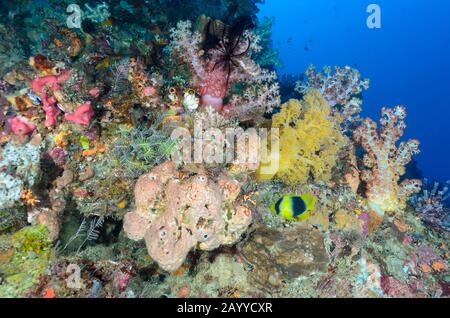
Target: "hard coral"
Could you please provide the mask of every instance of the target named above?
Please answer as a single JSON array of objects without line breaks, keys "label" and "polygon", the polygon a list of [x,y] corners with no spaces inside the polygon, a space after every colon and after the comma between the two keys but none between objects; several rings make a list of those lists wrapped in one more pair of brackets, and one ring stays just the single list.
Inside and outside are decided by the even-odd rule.
[{"label": "hard coral", "polygon": [[[331,174],[333,167],[337,164],[339,150],[343,147],[346,141],[345,137],[341,133],[337,123],[330,115],[330,108],[328,104],[318,91],[310,91],[301,102],[297,100],[291,100],[282,106],[281,112],[273,116],[272,128],[280,128],[280,159],[278,172],[276,172],[276,176],[281,180],[289,184],[306,183],[311,174],[316,181],[323,181],[328,182],[331,178]],[[263,178],[273,177],[274,176],[263,175],[259,176]]]},{"label": "hard coral", "polygon": [[174,271],[181,266],[189,251],[196,246],[203,250],[212,250],[223,244],[233,244],[248,227],[252,219],[252,213],[248,207],[235,202],[240,191],[228,191],[235,188],[228,185],[232,183],[239,188],[238,183],[226,175],[221,175],[217,182],[206,176],[201,174],[182,180],[173,162],[168,161],[139,178],[135,188],[136,210],[127,214],[124,220],[124,229],[129,238],[136,240],[145,238],[146,243],[149,254],[164,270]]},{"label": "hard coral", "polygon": [[279,230],[263,227],[259,227],[251,235],[247,241],[243,243],[240,252],[245,261],[252,265],[253,269],[250,273],[251,282],[266,292],[273,296],[283,288],[287,281],[296,279],[301,276],[309,275],[313,272],[326,272],[329,261],[323,237],[319,230],[302,227],[295,227]]},{"label": "hard coral", "polygon": [[361,172],[361,179],[367,183],[367,189],[366,194],[369,206],[377,213],[381,216],[386,212],[392,212],[404,209],[406,205],[406,201],[409,195],[420,190],[421,184],[420,180],[404,180],[401,184],[397,184],[401,175],[405,174],[405,166],[411,159],[413,155],[419,153],[419,141],[414,139],[407,142],[402,142],[397,148],[396,143],[403,133],[406,126],[404,120],[406,116],[406,112],[405,107],[398,106],[393,109],[382,108],[381,127],[378,134],[377,129],[377,125],[373,120],[369,119],[364,120],[354,133],[354,138],[356,142],[360,143],[366,152],[367,152],[363,159],[365,167],[370,168]]},{"label": "hard coral", "polygon": [[43,226],[28,226],[10,236],[0,236],[0,241],[9,251],[7,258],[0,258],[0,271],[4,280],[0,286],[0,297],[24,297],[25,292],[38,282],[40,276],[44,274],[49,265],[51,250],[51,243],[47,236],[47,229]]}]

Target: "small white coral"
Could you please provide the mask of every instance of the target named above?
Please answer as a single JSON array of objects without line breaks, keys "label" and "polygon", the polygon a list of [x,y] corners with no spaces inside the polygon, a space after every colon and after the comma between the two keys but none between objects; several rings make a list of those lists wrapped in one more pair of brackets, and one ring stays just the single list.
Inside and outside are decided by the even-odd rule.
[{"label": "small white coral", "polygon": [[184,94],[183,105],[188,111],[195,111],[199,106],[200,101],[198,97],[192,92],[187,92]]},{"label": "small white coral", "polygon": [[15,145],[8,142],[0,152],[0,170],[3,170],[0,174],[0,206],[5,207],[11,207],[20,199],[20,195],[25,188],[29,188],[33,186],[39,178],[40,172],[40,146],[29,143],[22,145]]}]

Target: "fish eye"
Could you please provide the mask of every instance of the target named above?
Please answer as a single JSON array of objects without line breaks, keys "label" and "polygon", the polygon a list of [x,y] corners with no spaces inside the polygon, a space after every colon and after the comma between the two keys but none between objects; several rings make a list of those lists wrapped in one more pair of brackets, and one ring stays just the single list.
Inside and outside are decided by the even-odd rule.
[{"label": "fish eye", "polygon": [[156,176],[154,175],[150,175],[149,178],[150,180],[155,181],[156,180]]},{"label": "fish eye", "polygon": [[161,230],[160,231],[159,235],[161,239],[165,238],[167,234],[167,232],[163,229]]},{"label": "fish eye", "polygon": [[203,236],[203,239],[206,240],[207,240],[209,236],[207,236],[209,235],[205,233]]}]

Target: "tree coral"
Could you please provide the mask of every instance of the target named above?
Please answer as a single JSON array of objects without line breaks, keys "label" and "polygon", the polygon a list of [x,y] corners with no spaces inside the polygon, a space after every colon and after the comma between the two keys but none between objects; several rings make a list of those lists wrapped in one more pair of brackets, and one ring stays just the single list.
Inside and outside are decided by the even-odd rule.
[{"label": "tree coral", "polygon": [[[280,159],[278,172],[276,172],[276,176],[287,184],[306,183],[311,176],[316,181],[323,181],[328,182],[331,178],[333,167],[337,164],[339,150],[344,146],[346,139],[339,130],[338,122],[330,116],[330,108],[327,102],[318,91],[310,91],[301,102],[297,100],[291,100],[282,106],[281,112],[273,116],[272,127],[280,129]],[[273,176],[260,176],[264,178]]]},{"label": "tree coral", "polygon": [[357,70],[348,66],[344,67],[335,67],[333,73],[331,67],[325,67],[322,72],[317,72],[312,64],[305,73],[307,77],[307,81],[297,81],[295,90],[303,95],[312,89],[318,90],[324,97],[332,108],[332,111],[339,114],[343,122],[349,121],[353,121],[361,110],[362,101],[359,96],[363,91],[369,89],[369,79],[361,79],[360,74]]},{"label": "tree coral", "polygon": [[413,155],[419,153],[419,141],[414,139],[405,142],[401,142],[397,148],[396,143],[403,134],[406,125],[404,120],[406,116],[406,109],[402,106],[396,106],[394,109],[382,108],[381,128],[377,132],[377,125],[372,119],[365,119],[359,127],[355,130],[354,137],[355,141],[361,144],[366,153],[363,159],[364,164],[368,169],[361,172],[361,179],[367,183],[367,189],[366,194],[370,207],[376,212],[382,216],[385,212],[392,212],[404,209],[406,205],[406,201],[409,195],[420,191],[421,185],[421,180],[405,180],[398,185],[400,178],[405,172],[405,166],[411,159]]}]

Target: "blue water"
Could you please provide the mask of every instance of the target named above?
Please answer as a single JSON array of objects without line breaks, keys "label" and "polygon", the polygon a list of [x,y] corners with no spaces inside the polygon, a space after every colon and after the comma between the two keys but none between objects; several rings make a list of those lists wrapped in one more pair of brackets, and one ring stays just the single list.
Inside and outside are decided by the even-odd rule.
[{"label": "blue water", "polygon": [[[279,72],[302,74],[309,64],[313,64],[320,68],[325,65],[349,65],[359,69],[363,76],[371,79],[371,87],[364,95],[363,115],[378,120],[382,106],[406,105],[408,112],[406,138],[418,138],[421,142],[421,154],[415,157],[418,161],[419,167],[428,178],[444,181],[450,179],[450,100],[450,0],[444,0],[267,0],[261,7],[260,16],[275,16],[273,35],[274,44],[280,51],[280,56],[285,66]],[[367,17],[366,8],[371,2],[380,5],[382,12],[382,29],[369,29],[366,24]],[[288,43],[289,36],[293,40]]]}]

